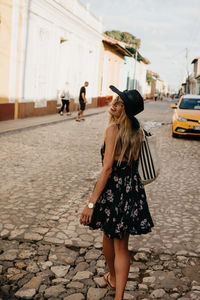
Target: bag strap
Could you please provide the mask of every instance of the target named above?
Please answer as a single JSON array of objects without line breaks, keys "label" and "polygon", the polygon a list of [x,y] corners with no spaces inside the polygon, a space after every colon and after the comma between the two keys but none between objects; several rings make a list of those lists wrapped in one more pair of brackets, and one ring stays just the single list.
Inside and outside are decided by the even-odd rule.
[{"label": "bag strap", "polygon": [[152,136],[151,132],[146,130],[144,128],[142,129],[143,131],[144,136]]}]

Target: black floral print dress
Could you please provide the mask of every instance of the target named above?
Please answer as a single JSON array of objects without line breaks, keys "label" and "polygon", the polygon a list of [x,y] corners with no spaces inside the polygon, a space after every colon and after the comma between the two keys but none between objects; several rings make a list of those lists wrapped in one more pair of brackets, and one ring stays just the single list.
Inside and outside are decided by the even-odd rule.
[{"label": "black floral print dress", "polygon": [[[147,234],[145,233],[151,232],[151,229],[154,225],[149,210],[146,198],[145,190],[138,172],[138,161],[133,161],[128,165],[126,161],[122,161],[120,166],[117,165],[117,161],[114,161],[111,174],[103,191],[96,203],[93,213],[91,222],[89,225],[90,229],[100,229],[111,239],[116,238],[121,239],[128,233],[134,235]],[[102,160],[103,161],[105,150],[105,145],[101,148]]]}]

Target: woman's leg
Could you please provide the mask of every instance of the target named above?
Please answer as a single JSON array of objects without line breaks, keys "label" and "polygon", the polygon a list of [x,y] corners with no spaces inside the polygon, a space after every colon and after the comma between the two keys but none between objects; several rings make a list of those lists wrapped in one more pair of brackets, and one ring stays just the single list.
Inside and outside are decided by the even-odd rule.
[{"label": "woman's leg", "polygon": [[66,100],[66,113],[69,113],[69,100]]},{"label": "woman's leg", "polygon": [[62,106],[59,113],[62,114],[63,114],[64,107],[65,103],[64,105],[64,100],[62,98],[61,102],[62,100]]},{"label": "woman's leg", "polygon": [[124,292],[128,277],[130,265],[130,258],[128,248],[129,233],[122,239],[114,239],[114,243],[115,259],[114,263],[116,279],[116,289],[115,300],[122,300]]},{"label": "woman's leg", "polygon": [[114,244],[113,240],[108,238],[104,232],[103,237],[103,252],[109,269],[110,277],[109,275],[108,279],[112,286],[115,286],[115,276],[114,261],[115,257],[114,250]]}]

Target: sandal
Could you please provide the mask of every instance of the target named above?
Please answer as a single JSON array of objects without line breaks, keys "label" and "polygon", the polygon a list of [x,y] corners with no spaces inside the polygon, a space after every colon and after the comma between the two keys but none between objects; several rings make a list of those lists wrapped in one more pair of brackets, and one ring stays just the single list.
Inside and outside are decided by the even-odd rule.
[{"label": "sandal", "polygon": [[109,272],[105,274],[104,275],[103,277],[105,281],[109,287],[109,288],[113,290],[117,288],[111,284],[109,279],[110,277],[110,273]]}]

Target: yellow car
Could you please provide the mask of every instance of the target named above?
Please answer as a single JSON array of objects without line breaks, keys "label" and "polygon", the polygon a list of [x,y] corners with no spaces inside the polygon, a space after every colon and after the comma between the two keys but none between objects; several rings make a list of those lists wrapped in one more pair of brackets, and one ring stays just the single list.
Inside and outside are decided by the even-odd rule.
[{"label": "yellow car", "polygon": [[180,99],[177,105],[173,104],[171,106],[174,110],[172,126],[172,135],[173,137],[177,137],[180,135],[193,135],[200,136],[200,95],[196,95],[186,94],[188,95],[183,95]]}]

